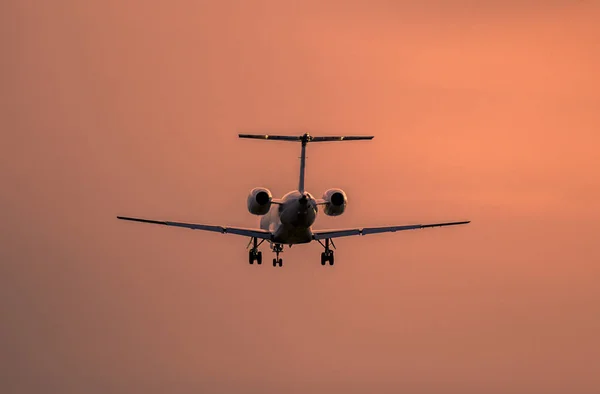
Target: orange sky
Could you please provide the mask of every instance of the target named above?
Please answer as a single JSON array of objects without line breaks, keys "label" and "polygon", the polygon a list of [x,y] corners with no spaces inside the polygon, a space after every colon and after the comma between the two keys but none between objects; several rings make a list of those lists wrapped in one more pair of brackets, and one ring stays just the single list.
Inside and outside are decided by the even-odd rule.
[{"label": "orange sky", "polygon": [[[600,389],[600,308],[598,235],[600,231],[599,133],[600,6],[593,1],[431,1],[326,2],[145,2],[56,0],[52,2],[7,1],[0,12],[2,60],[0,71],[0,171],[2,218],[0,226],[0,391],[8,393],[310,392],[321,393],[386,392],[437,393],[597,393]],[[297,186],[298,145],[236,140],[237,131],[375,134],[373,142],[308,146],[307,188],[317,196],[330,187],[342,187],[350,197],[346,216],[317,219],[318,228],[472,219],[469,226],[338,240],[335,268],[319,266],[320,245],[296,247],[284,253],[284,268],[248,266],[245,238],[118,222],[115,214],[241,226],[256,226],[244,203],[253,186],[266,186],[279,196]]]}]

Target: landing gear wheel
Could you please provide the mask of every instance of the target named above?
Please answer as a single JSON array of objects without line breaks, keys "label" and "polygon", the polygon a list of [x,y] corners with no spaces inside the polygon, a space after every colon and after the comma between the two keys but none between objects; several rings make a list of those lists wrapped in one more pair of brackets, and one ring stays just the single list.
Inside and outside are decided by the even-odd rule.
[{"label": "landing gear wheel", "polygon": [[321,255],[321,265],[325,266],[328,261],[330,266],[334,265],[334,256],[333,251],[329,250],[330,251],[324,252]]},{"label": "landing gear wheel", "polygon": [[257,249],[264,240],[262,240],[259,244],[256,237],[252,237],[249,244],[248,245],[248,249],[253,244],[252,248],[250,249],[249,250],[249,264],[253,264],[255,260],[259,265],[262,264],[262,252],[261,252]]},{"label": "landing gear wheel", "polygon": [[273,265],[274,267],[277,266],[281,267],[283,263],[281,258],[279,258],[279,255],[282,251],[283,253],[283,245],[281,244],[274,244],[272,247],[272,249],[275,253],[275,257],[273,260]]},{"label": "landing gear wheel", "polygon": [[258,251],[251,250],[249,253],[249,264],[253,264],[255,260],[259,265],[262,264],[262,252]]},{"label": "landing gear wheel", "polygon": [[323,244],[320,240],[319,243],[326,249],[321,254],[321,265],[325,266],[328,261],[330,266],[334,266],[334,254],[333,250],[330,249],[330,244],[332,245],[335,250],[335,245],[334,245],[332,240],[330,239],[325,239],[325,243]]}]

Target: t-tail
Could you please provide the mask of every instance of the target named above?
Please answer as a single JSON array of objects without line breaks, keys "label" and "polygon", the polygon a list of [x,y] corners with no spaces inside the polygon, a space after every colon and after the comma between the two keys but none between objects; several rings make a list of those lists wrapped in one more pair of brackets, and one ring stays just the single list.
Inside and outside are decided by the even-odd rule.
[{"label": "t-tail", "polygon": [[370,140],[374,138],[374,136],[311,136],[308,132],[300,136],[269,135],[267,134],[239,134],[239,138],[244,138],[264,140],[286,141],[301,142],[301,149],[299,182],[298,189],[300,193],[304,194],[305,190],[305,173],[306,151],[306,145],[310,142],[324,142],[343,141],[366,140]]}]

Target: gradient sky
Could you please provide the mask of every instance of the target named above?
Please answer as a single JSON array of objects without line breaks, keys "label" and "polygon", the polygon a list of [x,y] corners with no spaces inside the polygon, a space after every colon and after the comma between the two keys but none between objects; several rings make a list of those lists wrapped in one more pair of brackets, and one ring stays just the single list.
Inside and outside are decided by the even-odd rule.
[{"label": "gradient sky", "polygon": [[[600,255],[600,131],[600,7],[596,1],[302,1],[8,1],[0,5],[0,118],[2,138],[0,145],[0,391],[4,393],[281,393],[409,392],[414,393],[600,393],[600,290],[598,286]],[[245,238],[116,221],[116,214],[227,225],[256,226],[257,219],[246,212],[245,197],[253,186],[266,186],[279,196],[297,186],[299,145],[237,140],[237,131],[261,131],[289,133],[308,130],[316,134],[375,134],[374,141],[308,146],[307,187],[316,196],[331,187],[342,187],[350,197],[346,216],[317,219],[318,228],[381,225],[471,219],[470,226],[340,239],[334,268],[319,265],[320,245],[313,244],[285,251],[283,269],[248,265]]]}]

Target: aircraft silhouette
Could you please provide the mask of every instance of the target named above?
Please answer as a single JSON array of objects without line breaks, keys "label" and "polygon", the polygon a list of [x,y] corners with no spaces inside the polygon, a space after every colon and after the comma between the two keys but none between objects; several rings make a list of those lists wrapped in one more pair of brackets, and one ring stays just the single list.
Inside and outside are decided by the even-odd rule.
[{"label": "aircraft silhouette", "polygon": [[121,216],[117,219],[171,226],[245,236],[250,237],[249,247],[249,263],[262,263],[262,252],[257,249],[266,240],[275,254],[273,266],[282,266],[283,262],[279,256],[285,245],[303,244],[317,241],[325,248],[321,256],[321,265],[334,265],[334,254],[331,246],[335,249],[334,238],[437,227],[466,224],[471,221],[465,221],[425,224],[321,230],[313,230],[312,226],[316,219],[319,205],[323,207],[324,215],[337,216],[344,213],[348,200],[345,192],[337,188],[328,189],[319,200],[305,190],[304,183],[305,178],[306,146],[310,142],[372,140],[375,136],[314,136],[307,133],[300,136],[239,134],[239,138],[266,140],[301,142],[300,172],[298,189],[287,193],[280,199],[273,198],[270,190],[264,187],[258,187],[251,190],[247,199],[247,207],[251,214],[260,216],[259,228],[242,228],[145,219]]}]

